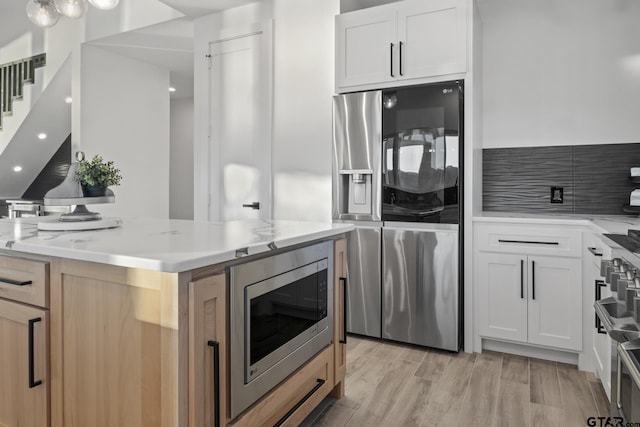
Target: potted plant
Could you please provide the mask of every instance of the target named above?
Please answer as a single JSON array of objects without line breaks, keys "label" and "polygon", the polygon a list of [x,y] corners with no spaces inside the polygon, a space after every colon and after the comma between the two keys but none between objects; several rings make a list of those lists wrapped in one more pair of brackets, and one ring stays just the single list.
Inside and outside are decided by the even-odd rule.
[{"label": "potted plant", "polygon": [[75,174],[75,180],[80,183],[85,197],[95,197],[104,196],[106,192],[106,188],[110,186],[119,185],[122,178],[120,170],[115,167],[113,161],[104,161],[101,156],[96,155],[89,161],[83,159],[79,160],[79,164]]}]

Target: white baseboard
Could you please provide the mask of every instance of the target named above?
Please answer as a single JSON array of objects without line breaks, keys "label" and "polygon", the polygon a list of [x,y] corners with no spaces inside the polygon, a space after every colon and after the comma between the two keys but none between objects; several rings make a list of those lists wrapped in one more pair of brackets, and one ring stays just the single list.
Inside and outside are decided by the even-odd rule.
[{"label": "white baseboard", "polygon": [[578,366],[578,353],[568,352],[533,346],[487,339],[482,338],[482,349],[518,355],[528,357],[570,364]]}]

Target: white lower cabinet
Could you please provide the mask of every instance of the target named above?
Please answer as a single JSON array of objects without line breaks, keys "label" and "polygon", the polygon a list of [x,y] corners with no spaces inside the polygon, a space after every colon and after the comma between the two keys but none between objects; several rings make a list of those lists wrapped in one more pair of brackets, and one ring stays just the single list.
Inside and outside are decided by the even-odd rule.
[{"label": "white lower cabinet", "polygon": [[566,350],[578,351],[582,350],[582,298],[581,275],[582,264],[580,259],[535,255],[492,252],[479,252],[478,278],[480,335],[484,337],[538,345]]}]

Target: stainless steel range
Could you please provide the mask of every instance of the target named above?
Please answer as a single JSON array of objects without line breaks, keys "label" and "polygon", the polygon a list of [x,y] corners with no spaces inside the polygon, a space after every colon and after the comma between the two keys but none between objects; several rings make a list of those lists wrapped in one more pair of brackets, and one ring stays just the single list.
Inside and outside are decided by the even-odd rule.
[{"label": "stainless steel range", "polygon": [[601,275],[612,292],[612,296],[595,302],[595,309],[602,326],[612,339],[611,359],[611,417],[621,418],[625,422],[640,422],[640,268],[623,258],[615,258],[611,260],[603,260],[601,266]]},{"label": "stainless steel range", "polygon": [[230,270],[231,299],[230,376],[231,418],[234,418],[310,359],[331,342],[333,329],[333,287],[330,282],[333,277],[333,241],[328,241],[233,267]]}]

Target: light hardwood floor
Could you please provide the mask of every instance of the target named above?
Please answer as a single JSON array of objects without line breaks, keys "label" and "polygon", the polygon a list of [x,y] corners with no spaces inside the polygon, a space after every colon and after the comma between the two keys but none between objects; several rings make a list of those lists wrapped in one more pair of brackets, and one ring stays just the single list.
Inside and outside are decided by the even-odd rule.
[{"label": "light hardwood floor", "polygon": [[302,427],[422,426],[586,426],[588,417],[607,416],[609,411],[608,401],[601,385],[593,374],[578,371],[575,366],[492,352],[479,354],[453,353],[349,336],[347,347],[347,359],[346,396],[342,399],[327,399],[303,422]]}]

